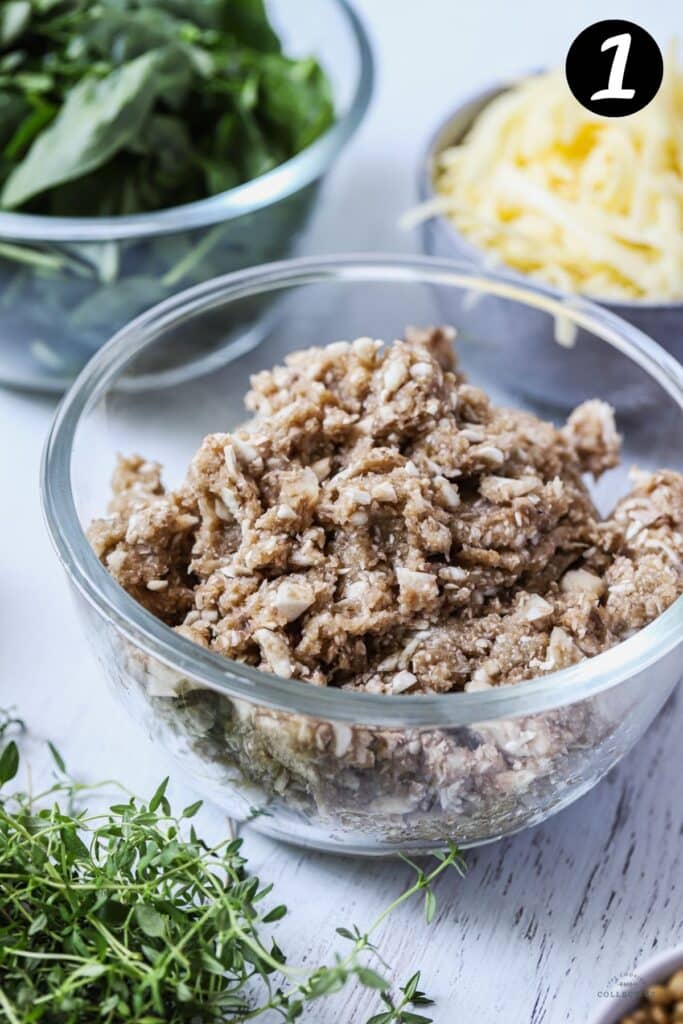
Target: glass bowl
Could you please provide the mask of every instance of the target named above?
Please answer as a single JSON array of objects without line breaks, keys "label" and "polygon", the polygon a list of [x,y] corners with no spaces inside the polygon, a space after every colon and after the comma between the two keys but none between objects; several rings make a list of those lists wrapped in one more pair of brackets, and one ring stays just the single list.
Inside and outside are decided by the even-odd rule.
[{"label": "glass bowl", "polygon": [[[579,394],[597,372],[601,377],[603,398],[635,409],[644,408],[656,398],[656,392],[624,370],[623,365],[611,359],[607,351],[596,350],[593,361],[581,360],[573,367],[571,375],[567,376],[567,364],[559,344],[549,349],[547,344],[548,322],[531,314],[527,318],[518,317],[507,351],[511,367],[520,353],[525,359],[545,354],[547,370],[543,393],[536,396],[566,410],[581,401]],[[462,102],[443,119],[429,140],[418,164],[417,186],[420,203],[429,203],[435,199],[434,168],[436,158],[443,150],[462,141],[476,119],[491,102],[516,84],[517,80],[491,86]],[[592,300],[629,322],[653,338],[678,359],[683,359],[683,302],[636,299],[630,301],[590,296]],[[466,261],[481,268],[493,266],[494,257],[464,236],[445,215],[434,215],[425,220],[421,227],[423,252],[433,257]],[[571,344],[590,345],[590,339],[578,328],[573,339],[564,322],[557,334],[569,338]],[[502,266],[498,268],[512,280],[523,283],[536,279],[512,268]],[[576,299],[572,294],[553,289],[554,294],[570,307]],[[492,317],[497,315],[496,302],[490,301],[483,312]],[[485,323],[481,314],[478,319],[480,329]]]},{"label": "glass bowl", "polygon": [[[373,57],[363,26],[346,0],[268,0],[268,12],[287,52],[295,56],[316,55],[331,80],[337,119],[328,131],[303,151],[266,174],[223,193],[179,207],[137,215],[105,218],[61,218],[0,212],[0,384],[50,392],[64,391],[88,359],[113,333],[143,311],[176,292],[214,276],[289,255],[312,213],[320,183],[362,120],[372,95]],[[203,359],[201,339],[186,338],[185,343],[193,347],[193,360],[182,357],[187,374]],[[169,367],[157,363],[148,369],[156,373]],[[168,354],[171,367],[176,367],[175,352]]]},{"label": "glass bowl", "polygon": [[[543,413],[524,385],[532,377],[542,384],[543,366],[519,360],[514,375],[500,374],[511,322],[529,312],[552,321],[559,301],[542,286],[512,284],[505,276],[421,257],[350,257],[295,260],[247,270],[209,282],[166,301],[125,328],[87,365],[63,401],[46,445],[42,475],[44,510],[54,545],[70,579],[86,634],[114,691],[155,739],[183,759],[196,786],[234,816],[275,837],[316,848],[368,854],[437,848],[450,838],[465,846],[491,841],[539,822],[590,789],[638,740],[682,676],[683,597],[647,627],[608,652],[543,678],[488,691],[427,696],[386,696],[324,688],[267,674],[197,646],[154,618],[116,583],[91,551],[84,530],[106,507],[116,454],[136,452],[163,463],[166,485],[177,486],[205,434],[234,427],[246,418],[242,402],[251,374],[280,362],[290,350],[365,335],[392,340],[409,324],[427,325],[447,317],[456,326],[472,295],[494,298],[507,313],[487,337],[487,358],[476,358],[476,379],[496,400]],[[570,314],[593,344],[566,351],[567,359],[592,359],[595,349],[607,348],[627,372],[642,376],[658,393],[658,401],[647,417],[618,417],[625,440],[624,462],[683,469],[683,368],[648,338],[606,311],[580,302]],[[243,323],[248,334],[261,308],[267,311],[268,328],[257,347],[237,352],[210,373],[160,389],[136,387],[138,363],[164,357],[180,330],[200,334],[219,355],[226,325]],[[596,503],[605,512],[627,487],[625,471],[614,470],[593,490]],[[466,342],[460,347],[461,366],[467,371],[476,347]],[[597,373],[584,398],[600,396],[602,381]]]}]

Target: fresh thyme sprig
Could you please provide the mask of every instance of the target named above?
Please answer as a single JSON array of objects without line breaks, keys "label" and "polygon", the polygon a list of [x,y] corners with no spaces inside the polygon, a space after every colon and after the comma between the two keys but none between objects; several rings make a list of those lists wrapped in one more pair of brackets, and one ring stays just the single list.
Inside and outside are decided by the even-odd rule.
[{"label": "fresh thyme sprig", "polygon": [[378,992],[385,1009],[367,1024],[429,1024],[430,1019],[409,1009],[431,1003],[418,989],[419,971],[406,983],[395,1001],[388,981],[371,964],[373,957],[387,968],[372,938],[388,916],[413,896],[424,893],[425,918],[430,922],[435,912],[434,883],[449,867],[463,873],[462,857],[455,845],[440,856],[430,872],[407,860],[416,873],[415,880],[364,932],[355,926],[336,930],[351,945],[347,954],[313,970],[290,966],[276,941],[263,933],[288,912],[284,905],[261,909],[272,888],[248,873],[239,838],[209,846],[190,823],[202,804],[198,801],[174,817],[166,795],[166,779],[147,803],[133,796],[94,814],[81,807],[89,789],[69,778],[60,754],[50,745],[56,767],[55,783],[39,794],[5,791],[19,769],[19,749],[9,733],[24,726],[20,720],[0,711],[0,957],[0,1015],[11,1024],[115,1024],[179,1024],[186,1021],[216,1022],[255,1019],[270,1010],[286,1022],[298,1021],[312,1001],[335,993],[352,981]]},{"label": "fresh thyme sprig", "polygon": [[433,1001],[417,988],[422,973],[418,970],[401,989],[402,1000],[395,1004],[389,992],[384,990],[381,994],[381,1000],[389,1009],[372,1016],[366,1024],[420,1024],[432,1024],[432,1019],[408,1010],[408,1006],[425,1006],[432,1005]]}]

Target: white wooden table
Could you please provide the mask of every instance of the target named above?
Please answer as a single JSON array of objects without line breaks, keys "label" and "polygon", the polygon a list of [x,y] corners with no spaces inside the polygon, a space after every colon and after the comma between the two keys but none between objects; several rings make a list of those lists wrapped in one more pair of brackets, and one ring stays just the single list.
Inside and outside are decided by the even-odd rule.
[{"label": "white wooden table", "polygon": [[[438,1000],[433,1015],[438,1024],[503,1021],[513,1024],[585,1024],[610,978],[630,970],[652,951],[683,941],[683,800],[681,790],[683,699],[674,697],[641,743],[601,785],[577,804],[540,827],[470,855],[468,879],[446,878],[439,888],[439,911],[431,929],[424,926],[418,906],[406,907],[387,923],[379,942],[401,981],[422,966],[424,987]],[[587,23],[609,15],[640,20],[664,43],[676,26],[676,1],[659,0],[645,12],[641,2],[623,0],[618,6],[587,0],[551,8],[541,0],[482,0],[470,5],[451,0],[358,0],[372,31],[379,57],[378,93],[368,120],[331,178],[306,246],[310,253],[360,249],[414,249],[416,237],[399,233],[395,219],[412,202],[415,161],[424,139],[442,112],[461,95],[497,76],[561,59],[571,39]],[[16,704],[36,736],[49,736],[60,747],[74,772],[87,779],[115,776],[144,795],[169,771],[172,798],[190,802],[181,774],[111,699],[82,636],[62,574],[45,535],[37,500],[40,449],[54,408],[51,400],[0,392],[0,477],[3,538],[0,547],[0,705]],[[246,830],[246,850],[255,870],[272,883],[293,912],[278,928],[278,938],[293,962],[321,962],[335,946],[334,927],[355,922],[366,926],[407,884],[411,872],[400,863],[356,860],[306,853],[274,843]],[[369,993],[354,991],[320,1003],[310,1018],[320,1024],[362,1024],[377,1007]],[[34,777],[50,769],[41,743],[31,743]],[[210,828],[222,828],[220,813],[207,809],[204,821]]]}]

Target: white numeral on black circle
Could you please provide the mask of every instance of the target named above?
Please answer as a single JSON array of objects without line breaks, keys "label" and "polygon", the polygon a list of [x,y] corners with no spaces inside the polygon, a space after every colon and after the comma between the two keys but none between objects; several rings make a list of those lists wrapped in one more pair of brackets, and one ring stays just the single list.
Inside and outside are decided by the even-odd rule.
[{"label": "white numeral on black circle", "polygon": [[602,52],[612,48],[616,51],[612,62],[607,87],[597,91],[591,95],[591,101],[600,100],[625,99],[632,99],[635,95],[635,89],[624,88],[623,81],[632,38],[630,33],[624,33],[607,38],[600,47]]}]

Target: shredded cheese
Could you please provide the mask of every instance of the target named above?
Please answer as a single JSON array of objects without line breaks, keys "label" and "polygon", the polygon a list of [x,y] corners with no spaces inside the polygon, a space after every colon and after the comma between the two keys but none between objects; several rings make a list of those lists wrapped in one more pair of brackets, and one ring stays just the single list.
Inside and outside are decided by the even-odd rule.
[{"label": "shredded cheese", "polygon": [[672,49],[661,91],[640,113],[622,118],[605,118],[591,114],[572,97],[560,70],[529,78],[492,101],[479,116],[463,142],[440,153],[435,169],[436,198],[420,210],[421,216],[447,215],[462,234],[503,263],[566,291],[614,299],[683,300],[683,77]]}]

